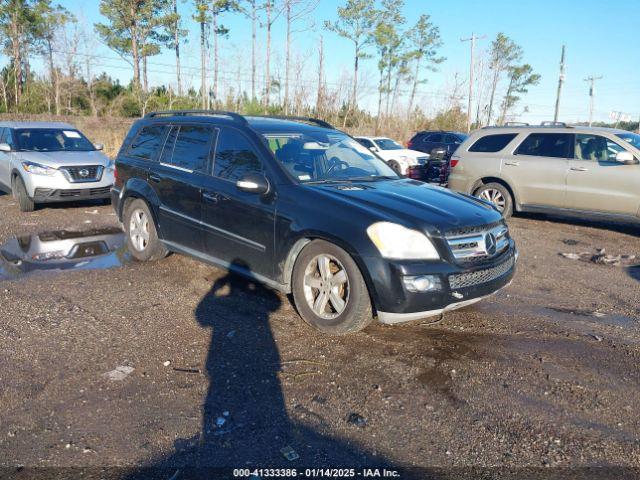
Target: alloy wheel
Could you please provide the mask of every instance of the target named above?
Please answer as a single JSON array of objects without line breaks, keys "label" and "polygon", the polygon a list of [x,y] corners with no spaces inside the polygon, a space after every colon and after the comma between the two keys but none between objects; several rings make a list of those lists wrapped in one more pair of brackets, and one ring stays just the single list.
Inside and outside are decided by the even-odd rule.
[{"label": "alloy wheel", "polygon": [[333,319],[340,315],[345,309],[349,300],[350,289],[348,276],[345,268],[339,260],[329,254],[322,254],[315,257],[310,261],[305,270],[303,286],[305,298],[310,308],[317,316],[328,320]]},{"label": "alloy wheel", "polygon": [[147,248],[150,239],[149,224],[149,219],[146,213],[141,209],[135,209],[131,216],[129,228],[129,233],[131,242],[135,249],[141,252]]},{"label": "alloy wheel", "polygon": [[500,212],[503,212],[506,205],[506,200],[501,192],[496,189],[491,188],[480,191],[479,198],[486,200],[494,204]]}]

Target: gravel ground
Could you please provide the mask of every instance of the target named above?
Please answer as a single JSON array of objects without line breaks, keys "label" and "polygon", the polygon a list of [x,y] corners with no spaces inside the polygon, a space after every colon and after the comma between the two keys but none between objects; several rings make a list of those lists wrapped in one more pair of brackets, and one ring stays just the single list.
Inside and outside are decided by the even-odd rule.
[{"label": "gravel ground", "polygon": [[[588,223],[584,221],[527,216],[509,220],[520,251],[519,271],[511,286],[476,306],[447,314],[438,324],[416,323],[390,327],[375,324],[359,334],[335,338],[317,333],[299,320],[289,298],[178,254],[148,265],[131,262],[121,255],[123,265],[108,269],[35,273],[0,282],[0,467],[55,467],[154,466],[177,472],[187,466],[279,466],[283,467],[384,465],[397,468],[418,467],[439,468],[451,478],[471,466],[490,467],[497,479],[505,469],[533,473],[564,472],[566,467],[625,467],[618,473],[628,477],[640,472],[640,306],[640,267],[596,264],[586,254],[579,259],[564,258],[560,253],[582,253],[604,248],[609,255],[640,255],[640,227]],[[0,245],[17,236],[63,229],[83,230],[118,226],[110,205],[86,204],[45,208],[29,214],[20,213],[11,196],[0,196]],[[289,447],[300,457],[289,461],[281,449]]]}]

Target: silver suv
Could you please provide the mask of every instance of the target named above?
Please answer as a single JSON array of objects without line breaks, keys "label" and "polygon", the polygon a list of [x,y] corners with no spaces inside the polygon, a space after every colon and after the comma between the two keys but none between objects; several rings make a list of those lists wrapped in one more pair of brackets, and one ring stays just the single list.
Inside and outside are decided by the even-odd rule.
[{"label": "silver suv", "polygon": [[13,193],[23,212],[33,211],[36,204],[43,203],[92,199],[110,199],[110,190],[114,182],[114,164],[101,151],[102,145],[94,145],[76,128],[66,123],[50,122],[0,122],[0,189]]},{"label": "silver suv", "polygon": [[640,135],[623,130],[572,126],[560,124],[537,126],[488,127],[476,131],[459,147],[451,158],[450,188],[459,192],[471,194],[491,202],[507,217],[514,211],[531,211],[554,213],[574,213],[591,217],[601,216],[640,222]]}]

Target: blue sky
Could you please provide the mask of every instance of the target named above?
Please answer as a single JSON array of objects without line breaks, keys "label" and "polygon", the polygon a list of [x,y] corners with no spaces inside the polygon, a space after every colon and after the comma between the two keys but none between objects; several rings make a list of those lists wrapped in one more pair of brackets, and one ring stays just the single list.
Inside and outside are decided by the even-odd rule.
[{"label": "blue sky", "polygon": [[[414,23],[422,12],[430,14],[434,23],[439,26],[444,44],[440,53],[447,58],[436,73],[427,73],[428,83],[420,87],[420,103],[428,110],[437,110],[452,87],[456,73],[460,82],[468,79],[469,59],[469,44],[459,41],[474,32],[487,38],[478,42],[478,50],[486,48],[498,32],[503,32],[524,48],[524,58],[542,77],[540,84],[532,88],[515,110],[521,112],[526,105],[530,109],[518,119],[533,122],[552,119],[557,85],[561,45],[566,44],[566,78],[561,105],[561,120],[572,121],[587,120],[589,110],[588,84],[583,80],[590,75],[603,75],[596,85],[595,120],[607,120],[610,110],[628,112],[636,121],[640,115],[640,73],[636,51],[640,0],[614,0],[607,2],[592,0],[520,0],[488,0],[481,2],[466,0],[447,2],[432,0],[406,0],[405,14],[409,24]],[[226,17],[222,22],[231,29],[230,38],[223,41],[225,77],[232,83],[239,62],[244,76],[248,75],[250,59],[250,23],[239,14]],[[336,18],[336,8],[345,0],[320,0],[320,6],[311,16],[316,28],[295,34],[294,50],[297,56],[308,58],[305,68],[309,79],[315,79],[317,46],[323,20]],[[327,82],[337,82],[352,69],[352,48],[350,42],[324,31]],[[197,27],[191,19],[192,1],[184,1],[180,6],[189,35],[184,51],[185,74],[188,84],[198,87],[199,48]],[[105,47],[98,44],[94,52],[102,58],[100,69],[127,83],[132,75],[124,63]],[[150,82],[155,84],[174,80],[172,52],[166,52],[150,60]],[[101,20],[98,1],[62,0],[61,4],[73,12],[88,26]],[[373,108],[376,80],[374,59],[363,62],[364,91],[372,93],[362,103]],[[280,18],[273,29],[273,51],[282,59],[284,55],[284,23]],[[262,41],[265,35],[262,29],[258,35]],[[459,92],[466,95],[466,85]]]}]

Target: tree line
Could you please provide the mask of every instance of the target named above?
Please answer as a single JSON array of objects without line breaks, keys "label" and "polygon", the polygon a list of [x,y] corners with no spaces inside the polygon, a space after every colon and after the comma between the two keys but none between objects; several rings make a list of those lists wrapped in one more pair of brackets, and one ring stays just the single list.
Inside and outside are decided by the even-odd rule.
[{"label": "tree line", "polygon": [[[223,108],[255,113],[314,114],[348,126],[366,123],[377,131],[393,119],[402,118],[424,123],[430,121],[422,87],[446,59],[440,54],[443,44],[439,28],[427,13],[419,15],[413,24],[404,15],[405,0],[346,0],[337,10],[335,20],[313,23],[320,0],[186,0],[118,0],[100,0],[101,22],[88,27],[62,6],[50,0],[0,0],[0,32],[7,63],[0,73],[0,111],[11,112],[136,116],[155,108]],[[475,112],[462,111],[464,81],[455,75],[447,93],[428,97],[440,99],[438,116],[447,115],[446,121],[461,129],[470,114],[476,126],[507,121],[527,89],[541,80],[530,65],[523,62],[523,49],[503,33],[499,33],[481,58],[480,73],[477,79]],[[348,74],[329,82],[325,73],[324,37],[335,34],[350,46],[352,62]],[[241,58],[235,64],[237,81],[230,80],[230,62],[222,60],[234,57],[228,42],[230,16],[241,16],[250,28],[242,51],[251,52],[249,72],[242,72]],[[122,85],[105,72],[97,73],[96,51],[102,43],[130,65],[131,83]],[[198,32],[199,81],[186,86],[183,56],[190,25]],[[164,86],[150,80],[153,58],[166,51],[173,52],[175,80]],[[317,39],[317,51],[296,56],[294,38],[310,30]],[[283,49],[274,50],[273,26],[278,22],[284,23]],[[371,61],[377,74],[373,84],[362,76],[363,61]],[[31,65],[36,57],[42,61],[43,71],[35,72]]]}]

